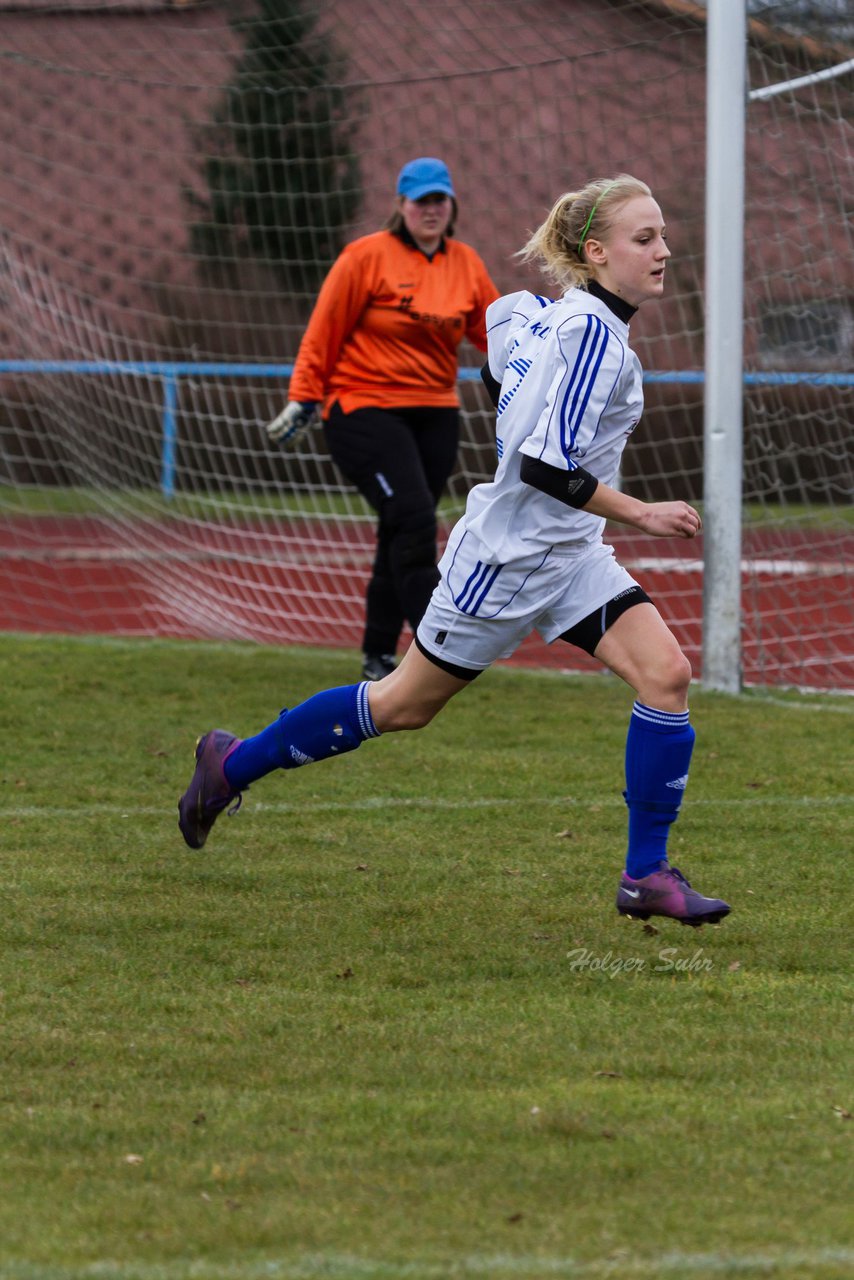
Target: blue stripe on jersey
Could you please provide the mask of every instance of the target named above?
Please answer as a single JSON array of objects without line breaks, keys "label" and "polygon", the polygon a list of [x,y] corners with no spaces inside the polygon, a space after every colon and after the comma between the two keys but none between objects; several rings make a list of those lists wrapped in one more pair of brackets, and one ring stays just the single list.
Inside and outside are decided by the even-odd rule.
[{"label": "blue stripe on jersey", "polygon": [[503,567],[502,565],[496,565],[483,588],[471,607],[467,611],[472,615],[476,615],[485,598],[494,584]]},{"label": "blue stripe on jersey", "polygon": [[578,431],[582,423],[608,341],[608,329],[598,317],[592,315],[592,333],[587,355],[565,423],[570,435],[570,447],[574,446]]},{"label": "blue stripe on jersey", "polygon": [[461,611],[466,611],[464,602],[466,598],[476,591],[483,576],[486,570],[483,562],[478,560],[475,565],[461,592],[454,598],[454,602]]},{"label": "blue stripe on jersey", "polygon": [[588,315],[586,319],[585,331],[581,341],[574,365],[569,378],[561,409],[561,447],[563,452],[567,453],[564,430],[567,403],[574,390],[590,339],[591,323],[595,317]]},{"label": "blue stripe on jersey", "polygon": [[[583,404],[579,408],[576,417],[576,422],[572,432],[573,444],[587,407],[592,390],[595,385],[608,343],[609,335],[608,329],[597,317],[597,322],[601,327],[601,340],[588,358],[588,369],[592,360],[595,360],[594,366],[590,372]],[[584,373],[587,375],[587,368]]]},{"label": "blue stripe on jersey", "polygon": [[474,616],[478,610],[502,569],[503,565],[493,566],[478,560],[462,591],[454,598],[454,602],[460,610]]},{"label": "blue stripe on jersey", "polygon": [[504,448],[504,443],[502,438],[498,436],[496,438],[496,451],[499,461],[503,458]]},{"label": "blue stripe on jersey", "polygon": [[543,308],[551,305],[551,300],[543,297],[539,295],[533,295]]},{"label": "blue stripe on jersey", "polygon": [[527,371],[531,368],[533,361],[521,356],[508,361],[506,367],[518,375],[518,379],[514,386],[503,393],[499,398],[497,405],[497,416],[501,415],[517,392]]},{"label": "blue stripe on jersey", "polygon": [[563,401],[561,412],[561,449],[567,457],[574,446],[578,431],[583,422],[585,414],[608,343],[609,335],[608,327],[597,316],[588,315],[585,332]]}]

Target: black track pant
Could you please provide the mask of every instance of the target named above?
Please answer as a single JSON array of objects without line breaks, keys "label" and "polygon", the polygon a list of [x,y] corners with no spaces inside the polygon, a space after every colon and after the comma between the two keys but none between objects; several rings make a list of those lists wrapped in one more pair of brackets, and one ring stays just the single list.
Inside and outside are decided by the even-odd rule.
[{"label": "black track pant", "polygon": [[336,402],[324,425],[330,456],[343,474],[362,494],[378,514],[376,557],[366,595],[366,622],[362,649],[369,653],[394,653],[405,620],[415,631],[438,579],[436,506],[455,463],[459,431],[459,417],[457,409],[420,407],[383,410],[367,407],[345,415]]}]

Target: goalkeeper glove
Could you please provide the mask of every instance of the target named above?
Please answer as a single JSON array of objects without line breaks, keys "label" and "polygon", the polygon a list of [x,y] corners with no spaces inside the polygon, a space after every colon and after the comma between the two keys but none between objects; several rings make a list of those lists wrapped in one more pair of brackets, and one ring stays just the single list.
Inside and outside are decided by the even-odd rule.
[{"label": "goalkeeper glove", "polygon": [[317,406],[315,402],[289,401],[282,412],[266,426],[266,432],[270,441],[286,449],[294,448],[312,423],[315,417]]}]

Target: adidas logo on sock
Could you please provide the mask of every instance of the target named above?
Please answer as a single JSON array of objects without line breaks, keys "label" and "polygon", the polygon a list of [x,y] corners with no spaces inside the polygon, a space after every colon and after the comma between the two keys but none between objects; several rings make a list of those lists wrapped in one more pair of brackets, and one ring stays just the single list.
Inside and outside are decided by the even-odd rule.
[{"label": "adidas logo on sock", "polygon": [[666,787],[684,791],[687,785],[688,779],[688,774],[666,783]]}]

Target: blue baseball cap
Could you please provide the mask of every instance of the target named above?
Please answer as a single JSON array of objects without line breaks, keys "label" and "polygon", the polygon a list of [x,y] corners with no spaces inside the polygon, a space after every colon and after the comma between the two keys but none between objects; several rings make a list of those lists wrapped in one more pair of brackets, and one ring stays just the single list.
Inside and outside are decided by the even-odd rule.
[{"label": "blue baseball cap", "polygon": [[431,157],[421,157],[407,163],[400,171],[397,188],[398,194],[406,197],[411,200],[417,200],[429,194],[440,193],[455,198],[455,194],[448,168],[444,162],[439,159]]}]

